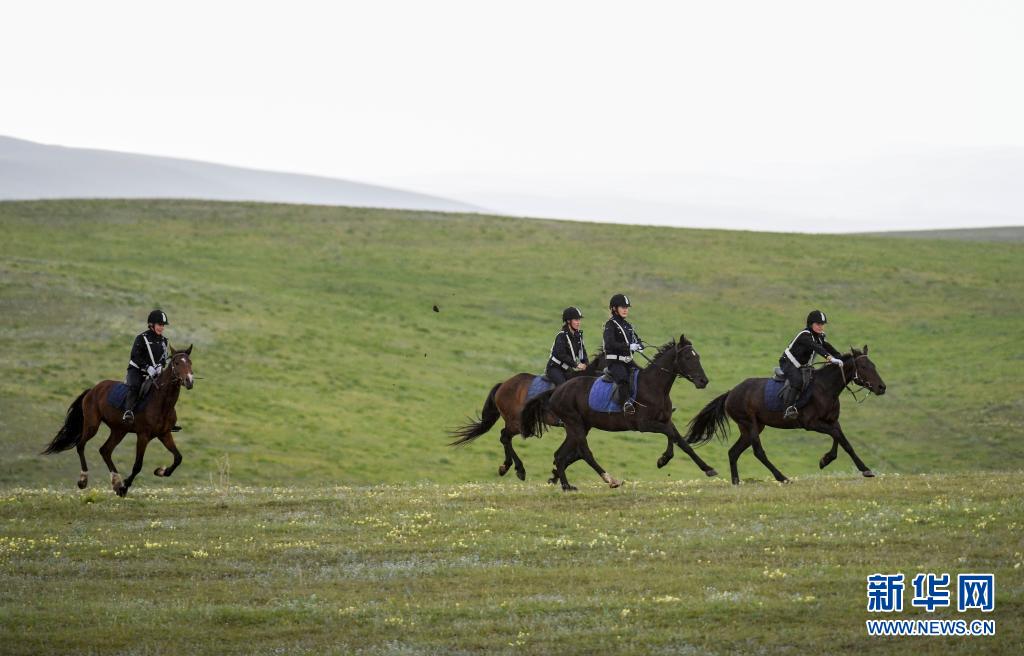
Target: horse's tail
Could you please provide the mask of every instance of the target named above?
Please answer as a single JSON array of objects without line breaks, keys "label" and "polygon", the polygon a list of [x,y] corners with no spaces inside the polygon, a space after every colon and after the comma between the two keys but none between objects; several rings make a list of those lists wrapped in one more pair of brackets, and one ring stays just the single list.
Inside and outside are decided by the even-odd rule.
[{"label": "horse's tail", "polygon": [[728,419],[725,409],[726,401],[729,393],[726,392],[710,402],[690,421],[685,439],[689,444],[700,445],[710,442],[715,435],[725,442],[728,432]]},{"label": "horse's tail", "polygon": [[64,451],[77,446],[82,434],[84,416],[82,400],[91,388],[83,391],[69,406],[64,423],[51,442],[42,453],[47,454],[52,454]]},{"label": "horse's tail", "polygon": [[479,419],[459,427],[449,433],[453,437],[460,438],[449,444],[449,446],[455,446],[467,443],[486,433],[493,427],[500,417],[500,413],[495,400],[496,393],[503,383],[498,383],[491,390],[485,402]]},{"label": "horse's tail", "polygon": [[554,388],[542,393],[525,404],[520,414],[521,433],[523,437],[542,436],[546,427],[544,418],[548,411],[548,405],[551,397],[555,390]]}]

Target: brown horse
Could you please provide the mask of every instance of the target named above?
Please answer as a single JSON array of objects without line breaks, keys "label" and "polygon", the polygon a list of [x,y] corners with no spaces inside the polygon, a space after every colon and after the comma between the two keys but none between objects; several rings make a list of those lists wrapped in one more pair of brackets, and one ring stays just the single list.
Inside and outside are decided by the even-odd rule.
[{"label": "brown horse", "polygon": [[[498,468],[499,475],[503,476],[514,466],[519,480],[525,480],[526,473],[525,466],[512,446],[512,438],[520,432],[520,413],[526,401],[527,392],[536,374],[519,373],[492,388],[484,404],[480,417],[449,432],[450,436],[460,438],[449,444],[455,446],[466,444],[485,434],[497,423],[498,419],[504,419],[505,424],[500,433],[500,441],[504,449],[505,460]],[[566,374],[569,379],[583,375],[592,376],[604,366],[603,352],[599,352],[588,364],[584,371],[570,371]],[[556,417],[550,416],[545,419],[552,425],[557,425]]]},{"label": "brown horse", "polygon": [[873,477],[874,473],[858,457],[842,430],[839,421],[841,392],[852,382],[876,395],[885,394],[886,386],[867,354],[869,348],[865,345],[862,351],[851,349],[851,353],[842,356],[843,366],[826,365],[815,372],[810,400],[795,419],[786,420],[782,411],[770,411],[765,406],[765,387],[769,378],[750,378],[710,402],[689,424],[687,442],[696,446],[710,441],[716,434],[724,441],[727,435],[727,421],[730,417],[740,426],[741,435],[729,451],[732,484],[740,484],[736,460],[751,445],[758,460],[771,471],[777,481],[785,483],[789,480],[769,461],[761,443],[760,435],[765,426],[786,429],[803,429],[827,434],[833,438],[832,448],[818,462],[822,469],[837,458],[837,448],[840,444],[849,455],[864,477]]},{"label": "brown horse", "polygon": [[[176,420],[175,405],[178,399],[181,385],[189,389],[193,388],[194,379],[190,357],[192,350],[191,344],[187,350],[177,351],[172,348],[170,361],[154,382],[144,410],[135,412],[135,421],[129,424],[122,421],[122,410],[107,402],[108,393],[119,381],[105,380],[84,391],[69,407],[64,424],[43,453],[52,454],[76,447],[81,463],[81,472],[77,485],[82,490],[88,485],[88,469],[84,451],[85,445],[98,431],[102,422],[110,426],[110,435],[99,450],[110,471],[112,488],[120,496],[125,496],[142,467],[144,454],[149,441],[154,437],[160,440],[173,456],[173,464],[166,468],[160,467],[153,472],[157,476],[169,477],[183,460],[170,431]],[[112,460],[112,452],[129,432],[137,433],[136,458],[132,471],[127,479],[122,480]]]},{"label": "brown horse", "polygon": [[598,464],[589,447],[587,435],[591,427],[610,432],[632,431],[665,434],[669,446],[659,461],[659,467],[671,460],[673,443],[683,449],[707,476],[716,476],[717,472],[703,461],[682,438],[671,419],[673,410],[670,393],[676,378],[688,379],[699,390],[709,383],[698,356],[691,342],[681,335],[678,342],[672,341],[661,347],[648,365],[639,372],[637,387],[637,410],[634,415],[601,412],[590,409],[588,397],[596,378],[579,377],[533,399],[523,407],[521,420],[523,437],[543,434],[545,424],[551,424],[546,418],[552,414],[563,421],[566,431],[566,439],[556,451],[550,483],[560,482],[564,491],[577,489],[568,483],[565,472],[566,468],[578,459],[584,459],[610,487],[621,485]]}]

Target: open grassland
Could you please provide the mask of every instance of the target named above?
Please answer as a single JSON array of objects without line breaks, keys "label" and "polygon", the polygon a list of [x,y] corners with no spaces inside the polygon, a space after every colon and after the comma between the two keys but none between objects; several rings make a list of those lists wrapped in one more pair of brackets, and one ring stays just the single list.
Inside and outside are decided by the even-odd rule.
[{"label": "open grassland", "polygon": [[[694,341],[712,383],[704,391],[680,381],[672,393],[682,425],[707,402],[746,377],[766,375],[811,308],[820,307],[830,314],[830,338],[841,347],[867,343],[890,392],[858,406],[845,397],[844,427],[863,459],[876,471],[901,473],[1011,469],[1024,467],[1024,294],[1024,244],[723,232],[324,207],[176,201],[0,202],[0,485],[72,487],[79,468],[73,452],[44,458],[37,454],[59,426],[69,402],[97,380],[123,377],[130,343],[153,305],[169,312],[172,345],[195,344],[196,389],[183,393],[179,413],[186,431],[176,436],[185,458],[173,484],[208,482],[226,460],[237,483],[267,485],[485,481],[493,479],[502,455],[495,430],[466,449],[447,449],[444,430],[480,410],[490,386],[519,371],[541,371],[563,306],[582,306],[588,344],[597,351],[608,296],[622,290],[635,302],[631,319],[648,342],[660,344],[684,332]],[[598,434],[591,439],[595,454],[612,473],[628,480],[673,480],[703,476],[684,456],[660,471],[653,464],[665,444],[660,436]],[[829,443],[819,434],[767,430],[764,442],[770,457],[788,475],[811,474]],[[546,476],[561,430],[542,439],[516,443],[533,480]],[[156,483],[148,473],[171,459],[155,444],[135,489]],[[726,472],[726,448],[716,443],[703,449],[709,463]],[[741,460],[741,475],[762,479],[769,475],[749,453]],[[93,472],[104,470],[96,451],[106,430],[88,446]],[[132,437],[115,456],[122,469],[131,464]],[[834,470],[853,473],[851,461],[842,454]],[[593,475],[577,466],[569,470],[575,479]]]},{"label": "open grassland", "polygon": [[[0,499],[0,652],[8,654],[68,653],[171,654],[337,653],[341,654],[500,653],[631,654],[1022,653],[1024,605],[1021,472],[885,476],[871,480],[831,475],[798,478],[793,484],[759,483],[734,487],[720,480],[630,483],[617,491],[586,482],[579,493],[566,494],[540,483],[301,488],[202,487],[142,488],[124,500],[100,490],[8,489]],[[995,619],[997,635],[984,638],[879,638],[866,635],[866,581],[873,572],[906,574],[905,612],[885,616],[909,619]],[[918,572],[996,574],[995,612],[957,612],[955,605],[930,615],[912,605],[910,580]]]}]

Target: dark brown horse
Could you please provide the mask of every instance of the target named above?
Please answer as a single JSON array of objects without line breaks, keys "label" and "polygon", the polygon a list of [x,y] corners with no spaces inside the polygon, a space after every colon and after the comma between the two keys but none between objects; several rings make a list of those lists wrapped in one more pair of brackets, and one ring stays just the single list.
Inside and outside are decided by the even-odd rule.
[{"label": "dark brown horse", "polygon": [[819,465],[822,469],[837,458],[837,447],[842,445],[864,477],[873,477],[874,473],[861,461],[843,432],[839,421],[841,393],[851,381],[877,395],[885,394],[886,386],[867,354],[869,348],[865,345],[862,351],[851,349],[851,353],[842,356],[843,366],[827,365],[814,372],[811,399],[795,419],[785,420],[782,411],[769,411],[765,405],[765,387],[769,378],[749,378],[709,403],[690,423],[687,438],[688,443],[698,445],[708,442],[717,434],[724,442],[727,435],[729,417],[740,427],[740,437],[729,451],[732,484],[740,484],[737,466],[738,458],[746,448],[753,446],[754,454],[772,473],[777,481],[785,483],[789,480],[769,461],[761,443],[760,435],[765,426],[786,429],[803,429],[827,434],[833,438],[832,448],[820,459]]},{"label": "dark brown horse", "polygon": [[554,390],[540,395],[526,404],[522,412],[522,434],[526,437],[542,434],[548,413],[561,419],[566,428],[566,438],[555,453],[551,483],[560,482],[563,490],[576,490],[566,479],[565,469],[579,458],[585,460],[605,482],[614,488],[621,484],[598,464],[589,447],[587,435],[591,427],[610,432],[632,431],[658,433],[667,436],[668,448],[659,461],[659,466],[664,466],[672,457],[673,443],[683,449],[708,476],[716,476],[717,472],[705,463],[682,438],[671,419],[673,410],[670,393],[677,377],[687,378],[700,390],[709,382],[691,342],[681,335],[678,342],[672,341],[660,348],[649,365],[640,371],[637,386],[637,410],[634,415],[593,411],[589,405],[589,395],[596,378],[580,377],[569,381]]},{"label": "dark brown horse", "polygon": [[[450,436],[460,438],[449,444],[455,446],[466,444],[487,433],[496,424],[499,419],[503,419],[505,424],[500,433],[500,441],[504,449],[504,461],[498,468],[499,475],[503,476],[514,466],[519,480],[525,480],[526,473],[525,466],[512,446],[512,438],[520,432],[520,414],[525,403],[528,391],[536,374],[519,373],[501,383],[494,385],[485,401],[480,417],[476,419],[470,418],[468,423],[449,432]],[[567,371],[567,377],[572,378],[582,375],[592,376],[605,366],[603,352],[599,352],[590,362],[584,371]],[[556,425],[556,417],[550,416],[546,418],[549,424]]]},{"label": "dark brown horse", "polygon": [[[172,347],[170,361],[155,381],[144,410],[135,412],[135,421],[129,424],[122,421],[122,410],[107,402],[108,393],[119,381],[105,380],[84,391],[69,407],[64,424],[43,453],[50,455],[76,447],[81,463],[81,472],[77,486],[83,490],[88,484],[88,470],[84,450],[86,444],[98,431],[102,422],[110,426],[110,435],[99,450],[109,469],[113,490],[120,496],[125,496],[142,467],[144,454],[149,441],[154,437],[160,440],[173,456],[173,464],[166,468],[160,467],[153,472],[157,476],[169,477],[183,460],[170,431],[176,421],[175,405],[179,397],[181,384],[191,390],[194,380],[190,355],[192,351],[192,346],[185,350],[176,352]],[[137,433],[136,457],[132,471],[127,479],[122,480],[112,460],[112,452],[129,432]]]}]

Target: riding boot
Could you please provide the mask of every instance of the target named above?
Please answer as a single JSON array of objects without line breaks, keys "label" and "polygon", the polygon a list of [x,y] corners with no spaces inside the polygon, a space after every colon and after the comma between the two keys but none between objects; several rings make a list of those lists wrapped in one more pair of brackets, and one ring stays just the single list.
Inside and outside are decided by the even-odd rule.
[{"label": "riding boot", "polygon": [[125,410],[121,420],[126,423],[134,423],[134,415],[133,411],[137,403],[139,390],[134,387],[129,387],[128,393],[125,403]]}]

